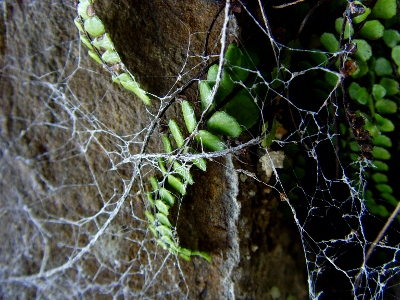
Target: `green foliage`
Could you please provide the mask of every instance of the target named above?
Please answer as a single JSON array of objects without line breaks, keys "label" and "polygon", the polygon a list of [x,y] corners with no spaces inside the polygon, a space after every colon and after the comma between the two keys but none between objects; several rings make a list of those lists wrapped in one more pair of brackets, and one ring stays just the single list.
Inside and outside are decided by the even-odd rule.
[{"label": "green foliage", "polygon": [[393,190],[389,185],[385,184],[378,184],[374,187],[376,187],[376,189],[382,193],[392,194],[393,192]]},{"label": "green foliage", "polygon": [[385,76],[390,75],[394,72],[393,71],[390,61],[384,57],[380,57],[376,59],[375,64],[374,70],[377,76]]},{"label": "green foliage", "polygon": [[[317,49],[311,52],[309,52],[309,55],[312,59],[317,65],[325,65],[328,60],[328,56],[324,53]],[[276,68],[275,69],[276,71]]]},{"label": "green foliage", "polygon": [[162,138],[163,145],[165,150],[167,153],[171,153],[172,151],[172,145],[170,140],[167,136],[163,135]]},{"label": "green foliage", "polygon": [[391,156],[389,152],[389,151],[382,147],[376,146],[375,146],[372,152],[372,156],[373,154],[374,158],[384,160],[389,160]]},{"label": "green foliage", "polygon": [[221,135],[226,135],[232,137],[237,137],[241,134],[242,130],[239,124],[235,118],[227,114],[226,112],[222,111],[218,111],[213,114],[207,122],[207,126],[211,132]]},{"label": "green foliage", "polygon": [[393,114],[397,112],[397,103],[391,100],[382,99],[377,101],[376,100],[375,107],[379,113],[384,114]]},{"label": "green foliage", "polygon": [[369,70],[369,67],[366,61],[360,60],[358,62],[357,60],[358,70],[351,76],[354,78],[358,78],[363,77],[363,76],[368,74]]},{"label": "green foliage", "polygon": [[355,97],[359,103],[364,105],[367,104],[369,97],[369,95],[366,88],[364,87],[363,87],[359,89],[358,90],[355,94]]},{"label": "green foliage", "polygon": [[[183,180],[183,181],[189,183],[187,184],[192,184],[195,182],[194,181],[191,174],[188,169],[176,161],[174,161],[173,166],[173,171],[180,176]],[[199,160],[194,160],[193,163],[200,169],[204,171],[206,171],[206,165],[205,160],[201,162],[196,162]]]},{"label": "green foliage", "polygon": [[389,169],[388,165],[387,164],[383,162],[378,160],[374,160],[373,164],[377,171],[388,171]]},{"label": "green foliage", "polygon": [[[347,39],[354,34],[354,30],[352,26],[347,22],[346,22],[344,34],[344,38]],[[335,29],[338,34],[342,31],[342,28],[344,20],[341,16],[341,18],[337,18],[335,22]]]},{"label": "green foliage", "polygon": [[191,133],[194,131],[197,126],[197,123],[194,111],[192,107],[188,101],[184,100],[182,103],[182,112],[185,122],[188,132]]},{"label": "green foliage", "polygon": [[170,130],[178,147],[179,148],[183,147],[184,143],[184,138],[179,126],[175,121],[171,119],[168,124]]},{"label": "green foliage", "polygon": [[326,83],[327,81],[329,85],[334,87],[335,86],[338,84],[339,80],[339,76],[337,74],[329,72],[325,72],[325,77]]},{"label": "green foliage", "polygon": [[[212,88],[209,81],[201,81],[199,84],[199,90],[201,101],[202,109],[205,110],[212,101],[211,97],[212,93]],[[211,109],[216,105],[214,104],[212,104]]]},{"label": "green foliage", "polygon": [[388,96],[392,96],[398,93],[399,91],[399,82],[391,78],[390,78],[385,77],[380,80],[379,84],[384,87]]},{"label": "green foliage", "polygon": [[389,19],[396,15],[397,7],[397,5],[396,0],[378,0],[373,9],[371,15],[372,18],[376,18]]},{"label": "green foliage", "polygon": [[84,27],[87,33],[92,36],[96,37],[102,35],[104,32],[105,34],[105,28],[101,20],[96,16],[94,16],[94,17],[86,19],[84,22]]},{"label": "green foliage", "polygon": [[185,184],[184,184],[176,177],[172,175],[168,175],[168,182],[178,193],[182,195],[186,195],[186,188]]},{"label": "green foliage", "polygon": [[396,65],[400,67],[400,45],[398,46],[393,47],[391,54],[391,56],[393,60],[396,64]]},{"label": "green foliage", "polygon": [[103,62],[99,55],[97,54],[98,53],[92,50],[89,50],[88,53],[89,56],[94,60],[100,64],[103,64]]},{"label": "green foliage", "polygon": [[372,174],[372,179],[377,183],[383,183],[388,182],[388,178],[387,175],[386,175],[382,173],[377,173],[379,172]]},{"label": "green foliage", "polygon": [[371,9],[368,7],[367,7],[360,2],[358,1],[354,1],[354,3],[356,3],[364,8],[365,12],[364,13],[353,18],[353,22],[356,24],[363,22],[370,14],[371,13]]},{"label": "green foliage", "polygon": [[388,148],[390,148],[392,145],[391,139],[385,135],[379,135],[373,139],[373,144],[377,146],[382,146]]},{"label": "green foliage", "polygon": [[[213,92],[213,88],[216,82],[218,71],[218,66],[214,65],[209,68],[207,80],[199,82],[199,90],[203,111],[210,105],[209,112],[217,106],[221,104],[229,96],[233,97],[228,103],[223,106],[222,110],[235,119],[239,125],[247,129],[251,128],[258,120],[259,116],[259,110],[252,96],[247,89],[240,89],[236,94],[234,90],[240,87],[239,83],[245,81],[250,74],[249,68],[259,60],[253,56],[251,58],[252,65],[249,60],[236,45],[232,43],[227,49],[226,56],[227,63],[221,73],[221,79],[218,89],[215,93],[214,99],[211,99]],[[236,137],[239,129],[235,126]]]},{"label": "green foliage", "polygon": [[[268,134],[265,139],[262,140],[261,146],[265,148],[266,147],[270,147],[272,144],[273,140],[275,137],[275,135],[277,127],[277,122],[275,117],[273,120],[273,122],[271,128]],[[262,134],[264,134],[267,132],[268,128],[268,122],[267,122],[263,124],[262,129]]]},{"label": "green foliage", "polygon": [[377,20],[366,21],[360,32],[361,36],[362,36],[367,39],[374,40],[378,39],[382,37],[384,33],[384,26]]},{"label": "green foliage", "polygon": [[385,118],[376,113],[374,116],[375,118],[376,123],[375,123],[380,131],[385,132],[392,132],[395,128],[395,126],[391,120],[387,118]]},{"label": "green foliage", "polygon": [[136,94],[145,104],[150,105],[150,99],[147,94],[136,81],[133,75],[124,67],[118,54],[114,48],[114,45],[109,36],[105,31],[105,27],[99,17],[95,15],[94,10],[92,8],[93,3],[89,0],[83,0],[78,2],[77,9],[78,17],[75,18],[74,22],[79,31],[81,41],[88,49],[88,55],[98,63],[108,68],[112,75],[113,82],[120,84],[126,89]]},{"label": "green foliage", "polygon": [[98,49],[112,50],[116,49],[114,47],[114,45],[108,33],[106,33],[100,37],[96,37],[92,42],[94,47],[95,47]]},{"label": "green foliage", "polygon": [[85,0],[81,0],[77,8],[77,11],[80,16],[85,20],[89,19],[90,17],[87,12],[88,12],[88,9],[92,3],[92,1]]},{"label": "green foliage", "polygon": [[[250,61],[235,44],[230,44],[226,53],[226,61],[222,70],[218,89],[214,91],[218,77],[218,65],[214,65],[209,68],[206,80],[199,82],[199,90],[201,101],[202,112],[206,114],[206,120],[201,125],[197,121],[195,110],[189,102],[185,100],[181,101],[181,109],[187,132],[191,135],[186,138],[184,132],[175,120],[170,119],[168,125],[170,133],[173,138],[178,149],[174,148],[168,135],[162,135],[162,141],[164,148],[168,154],[178,150],[184,154],[197,152],[187,145],[194,138],[201,150],[220,151],[225,150],[227,146],[218,135],[233,137],[238,137],[244,128],[250,128],[258,121],[258,107],[255,113],[249,103],[254,106],[254,101],[249,92],[240,85],[248,78],[251,73],[247,68],[251,66]],[[147,194],[150,206],[155,209],[155,214],[144,212],[149,222],[149,228],[156,239],[157,244],[174,255],[178,255],[186,260],[190,260],[191,256],[199,256],[211,262],[210,256],[204,252],[194,251],[180,247],[174,232],[176,231],[168,219],[170,209],[176,201],[176,197],[183,197],[187,192],[187,186],[194,183],[188,164],[182,165],[175,159],[169,158],[167,162],[159,157],[159,168],[166,182],[160,184],[155,177],[150,177],[150,182],[153,192]],[[206,170],[206,162],[204,158],[194,158],[191,163],[204,171]],[[250,110],[250,116],[242,112],[246,108]],[[252,57],[251,62],[256,62],[258,58]],[[206,125],[205,129],[197,129],[202,127]]]},{"label": "green foliage", "polygon": [[[335,53],[339,51],[339,36],[344,28],[343,43],[355,43],[358,50],[343,57],[350,63],[342,65],[336,64],[340,73],[350,77],[347,90],[350,100],[359,104],[360,112],[352,116],[353,120],[357,120],[355,116],[363,116],[366,120],[363,130],[368,130],[370,138],[365,141],[365,136],[361,137],[361,141],[356,139],[348,143],[342,143],[342,147],[348,147],[350,151],[348,158],[356,161],[362,149],[370,139],[374,147],[369,150],[374,160],[369,183],[366,190],[367,206],[373,214],[387,217],[389,213],[386,207],[377,203],[374,199],[383,198],[393,205],[397,205],[396,197],[392,195],[394,191],[390,184],[394,182],[389,176],[389,166],[396,164],[398,167],[398,162],[393,161],[395,156],[391,155],[390,148],[394,149],[393,142],[387,134],[395,131],[399,127],[398,108],[399,99],[397,96],[399,92],[399,85],[398,76],[393,68],[395,65],[400,71],[400,34],[398,30],[398,20],[384,21],[393,18],[396,14],[396,0],[378,0],[372,11],[362,3],[355,0],[354,4],[362,5],[365,9],[365,13],[358,16],[353,16],[352,24],[362,24],[357,37],[352,40],[352,36],[355,32],[349,22],[343,27],[343,17],[335,20],[335,30],[338,36],[326,32],[321,35],[320,40],[323,47],[330,52]],[[334,86],[335,82],[334,76],[327,72],[324,78],[329,85]],[[350,72],[351,58],[356,60],[359,69],[355,72]],[[352,130],[345,130],[348,125],[344,124],[342,134],[350,133]],[[312,56],[315,61],[317,55],[313,53]],[[397,139],[395,147],[399,147]]]},{"label": "green foliage", "polygon": [[398,44],[400,40],[400,33],[396,30],[392,29],[388,29],[384,31],[383,39],[387,46],[391,48],[395,47]]},{"label": "green foliage", "polygon": [[372,49],[370,45],[369,45],[367,41],[358,39],[356,39],[352,40],[356,43],[357,47],[357,51],[354,56],[357,60],[366,61],[370,59],[372,55]]},{"label": "green foliage", "polygon": [[386,94],[386,90],[382,85],[378,84],[374,84],[372,89],[372,93],[375,100],[379,100],[383,98]]},{"label": "green foliage", "polygon": [[325,33],[322,34],[320,40],[322,44],[328,51],[333,53],[339,51],[340,47],[339,41],[337,39],[334,34],[325,32]]},{"label": "green foliage", "polygon": [[[83,44],[90,50],[92,50],[93,53],[94,51],[94,49],[89,39],[84,35],[80,35],[80,39]],[[102,63],[101,61],[100,59],[100,63]]]},{"label": "green foliage", "polygon": [[163,202],[160,200],[156,200],[155,203],[155,205],[158,211],[163,214],[167,217],[169,214],[169,206],[168,206]]},{"label": "green foliage", "polygon": [[351,99],[355,100],[356,98],[356,94],[360,88],[361,88],[359,84],[353,81],[349,86],[348,89],[349,97],[350,95]]},{"label": "green foliage", "polygon": [[212,151],[221,151],[226,149],[226,147],[224,143],[220,140],[220,138],[214,135],[209,132],[204,130],[200,130],[196,135],[195,137],[197,142],[206,148],[207,148]]},{"label": "green foliage", "polygon": [[120,58],[116,51],[112,50],[107,50],[103,53],[102,58],[102,60],[106,62],[111,64],[115,64],[121,62]]},{"label": "green foliage", "polygon": [[249,93],[248,90],[243,89],[236,94],[236,95],[228,104],[224,106],[224,110],[230,115],[236,119],[240,125],[247,129],[251,128],[255,124],[256,124],[259,118],[259,113],[260,111],[253,98]]},{"label": "green foliage", "polygon": [[364,124],[364,129],[365,129],[369,132],[372,137],[376,137],[380,135],[381,134],[380,130],[379,130],[377,125],[371,121],[367,120],[365,126]]}]

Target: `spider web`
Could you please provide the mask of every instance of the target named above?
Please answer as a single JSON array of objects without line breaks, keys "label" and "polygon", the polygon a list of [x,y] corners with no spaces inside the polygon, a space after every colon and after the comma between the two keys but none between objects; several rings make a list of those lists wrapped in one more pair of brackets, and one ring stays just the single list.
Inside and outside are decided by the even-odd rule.
[{"label": "spider web", "polygon": [[[291,211],[303,246],[303,263],[307,266],[308,294],[311,299],[335,297],[369,299],[395,298],[398,292],[399,252],[398,232],[392,228],[385,241],[377,244],[373,257],[365,263],[365,256],[377,234],[385,222],[370,214],[364,206],[365,175],[371,164],[365,160],[350,162],[344,160],[338,145],[341,136],[334,126],[343,114],[339,74],[322,65],[290,67],[286,60],[315,52],[279,42],[280,33],[273,33],[267,20],[271,12],[267,5],[242,3],[241,12],[234,16],[229,4],[222,9],[210,34],[207,55],[203,52],[208,26],[193,32],[188,20],[178,18],[187,34],[179,49],[166,50],[154,64],[167,65],[165,57],[176,51],[174,69],[160,74],[140,67],[147,54],[137,47],[131,57],[125,54],[126,64],[141,84],[148,85],[153,100],[152,106],[147,107],[131,94],[112,84],[108,73],[89,59],[72,21],[76,14],[75,3],[55,0],[14,3],[2,2],[4,29],[1,84],[3,93],[2,103],[1,166],[1,219],[2,235],[0,285],[3,298],[69,299],[74,298],[189,298],[216,295],[229,299],[253,294],[241,293],[234,278],[239,276],[235,271],[242,259],[241,237],[237,232],[246,205],[237,199],[243,192],[238,188],[251,183],[262,187],[245,190],[250,200],[260,190],[267,190],[268,197],[284,200],[278,207]],[[180,115],[179,101],[170,102],[183,94],[199,108],[200,101],[197,90],[198,74],[213,62],[223,66],[225,51],[229,43],[234,41],[251,49],[251,41],[246,43],[246,33],[258,29],[267,58],[256,70],[249,69],[254,78],[252,84],[240,84],[251,92],[254,84],[268,90],[259,100],[260,124],[247,131],[240,142],[226,140],[227,150],[215,153],[202,151],[197,155],[174,156],[164,153],[160,140],[169,119]],[[143,212],[150,209],[146,196],[149,175],[161,175],[158,159],[173,157],[190,167],[194,158],[203,157],[208,160],[208,172],[192,171],[196,184],[189,195],[178,202],[173,221],[182,244],[208,251],[213,259],[212,264],[196,257],[188,264],[156,245]],[[312,73],[322,76],[326,73],[337,74],[338,82],[322,97],[313,99],[312,86],[304,86],[304,78]],[[276,135],[275,143],[266,150],[261,147],[261,125],[267,121],[271,124],[274,115],[282,125]],[[209,25],[219,6],[218,1],[198,1],[192,5],[204,11],[204,25]],[[149,21],[139,17],[145,4],[131,5],[138,11],[137,26],[164,26],[155,20]],[[219,218],[224,218],[224,235],[206,233]],[[173,0],[160,2],[178,11],[180,4]],[[215,196],[217,202],[206,200],[213,192],[218,193],[222,189],[225,193]],[[211,226],[197,231],[191,221]],[[329,61],[346,53],[327,53]],[[210,278],[217,272],[219,284],[212,285]],[[194,204],[196,196],[204,198],[204,204]],[[242,32],[238,31],[241,18],[246,18]],[[281,77],[271,78],[273,67]],[[261,164],[261,160],[270,165],[269,171]],[[347,175],[355,168],[357,177]],[[276,297],[271,287],[268,297]],[[184,94],[187,83],[193,83]],[[291,297],[281,289],[282,296]]]}]

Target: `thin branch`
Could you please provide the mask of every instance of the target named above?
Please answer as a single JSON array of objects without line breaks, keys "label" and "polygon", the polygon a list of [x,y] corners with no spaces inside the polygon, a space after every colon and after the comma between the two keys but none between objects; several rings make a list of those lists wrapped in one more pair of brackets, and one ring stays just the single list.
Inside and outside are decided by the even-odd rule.
[{"label": "thin branch", "polygon": [[306,0],[296,0],[296,1],[288,3],[287,3],[280,5],[272,6],[272,8],[279,9],[287,7],[293,5],[297,4],[301,2],[303,2]]},{"label": "thin branch", "polygon": [[400,201],[399,201],[395,209],[390,216],[382,229],[379,233],[378,235],[371,245],[365,257],[364,264],[364,266],[367,262],[376,246],[382,238],[384,235],[386,231],[391,224],[398,213],[399,213],[400,209]]},{"label": "thin branch", "polygon": [[279,66],[279,61],[278,56],[276,52],[276,47],[272,33],[265,11],[262,5],[261,0],[258,0],[258,1],[262,15],[266,29],[268,36],[270,40],[271,44],[274,54],[277,66]]},{"label": "thin branch", "polygon": [[207,52],[209,37],[211,33],[213,27],[215,23],[222,11],[225,6],[225,3],[223,6],[222,4],[220,8],[214,17],[207,31],[207,33],[204,48],[203,52],[203,56],[207,56]]},{"label": "thin branch", "polygon": [[309,12],[304,19],[301,24],[298,32],[297,35],[296,39],[298,39],[299,36],[309,18],[319,6],[325,2],[327,0],[320,0]]},{"label": "thin branch", "polygon": [[[380,241],[398,213],[399,213],[400,209],[400,201],[399,201],[395,209],[390,216],[384,226],[381,230],[376,238],[372,243],[366,254],[364,261],[361,267],[361,270],[363,270],[373,251]],[[354,290],[356,290],[360,284],[363,272],[360,271],[355,281],[355,286]]]}]

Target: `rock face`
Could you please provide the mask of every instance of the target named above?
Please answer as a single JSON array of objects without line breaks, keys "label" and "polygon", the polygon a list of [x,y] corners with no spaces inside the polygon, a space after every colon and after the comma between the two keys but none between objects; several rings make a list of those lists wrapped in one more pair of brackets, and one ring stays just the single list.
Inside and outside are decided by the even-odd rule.
[{"label": "rock face", "polygon": [[[177,258],[155,245],[144,216],[147,203],[145,191],[149,189],[148,176],[154,173],[157,159],[150,156],[143,157],[139,168],[137,157],[150,124],[165,98],[199,72],[204,63],[202,55],[207,30],[219,8],[213,1],[154,0],[150,1],[97,1],[96,8],[125,64],[145,89],[156,96],[149,108],[132,94],[111,83],[111,76],[87,56],[86,49],[80,44],[73,20],[76,14],[73,1],[28,1],[4,2],[2,16],[0,45],[2,70],[1,76],[1,154],[0,185],[1,191],[0,230],[1,292],[4,297],[26,299],[116,298],[265,299],[286,299],[290,294],[304,300],[307,296],[304,256],[296,228],[279,212],[280,201],[248,174],[256,173],[256,161],[247,153],[238,157],[230,155],[209,161],[207,172],[193,171],[195,183],[179,206],[178,235],[182,246],[205,251],[211,255],[212,263],[196,257],[189,262]],[[146,154],[160,153],[160,132],[170,117],[182,122],[179,106],[170,107],[150,141]],[[210,36],[208,53],[218,54],[222,17],[219,17]],[[197,83],[180,95],[193,103],[198,103]],[[171,214],[178,216],[177,206]]]}]

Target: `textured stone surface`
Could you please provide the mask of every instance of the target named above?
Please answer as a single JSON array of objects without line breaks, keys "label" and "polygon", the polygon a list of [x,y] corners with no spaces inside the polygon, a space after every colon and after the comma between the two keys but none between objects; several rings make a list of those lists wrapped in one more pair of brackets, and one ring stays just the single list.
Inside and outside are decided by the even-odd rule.
[{"label": "textured stone surface", "polygon": [[[290,294],[302,299],[307,297],[304,258],[297,231],[283,219],[278,207],[279,202],[263,185],[235,170],[240,169],[256,172],[256,161],[247,153],[238,160],[234,155],[208,162],[208,172],[194,171],[195,182],[181,206],[177,232],[183,246],[208,252],[213,258],[212,264],[196,257],[190,262],[175,259],[154,245],[143,218],[145,198],[142,184],[147,187],[146,172],[153,169],[145,166],[141,170],[142,180],[134,175],[135,161],[122,163],[129,155],[138,154],[145,132],[140,131],[152,121],[142,102],[112,83],[108,73],[86,57],[86,49],[79,50],[78,33],[72,21],[75,16],[74,3],[62,1],[5,1],[3,8],[0,47],[2,59],[0,114],[1,118],[1,141],[0,188],[1,192],[0,229],[1,293],[7,298],[83,298],[110,299],[113,295],[126,298],[255,299],[268,299],[271,288],[276,286],[284,299]],[[201,70],[193,67],[201,62],[205,33],[218,8],[217,4],[200,1],[122,1],[101,1],[96,4],[123,60],[145,89],[159,96],[164,96]],[[149,145],[148,152],[160,151],[158,128]],[[218,30],[211,35],[209,53],[218,53]],[[196,84],[183,95],[191,102],[197,102]],[[164,120],[173,117],[181,122],[178,107],[171,107]],[[148,111],[157,113],[159,101],[155,99]],[[174,86],[178,73],[183,76]],[[219,28],[222,20],[218,20],[215,29]],[[132,182],[132,189],[125,188]]]}]

